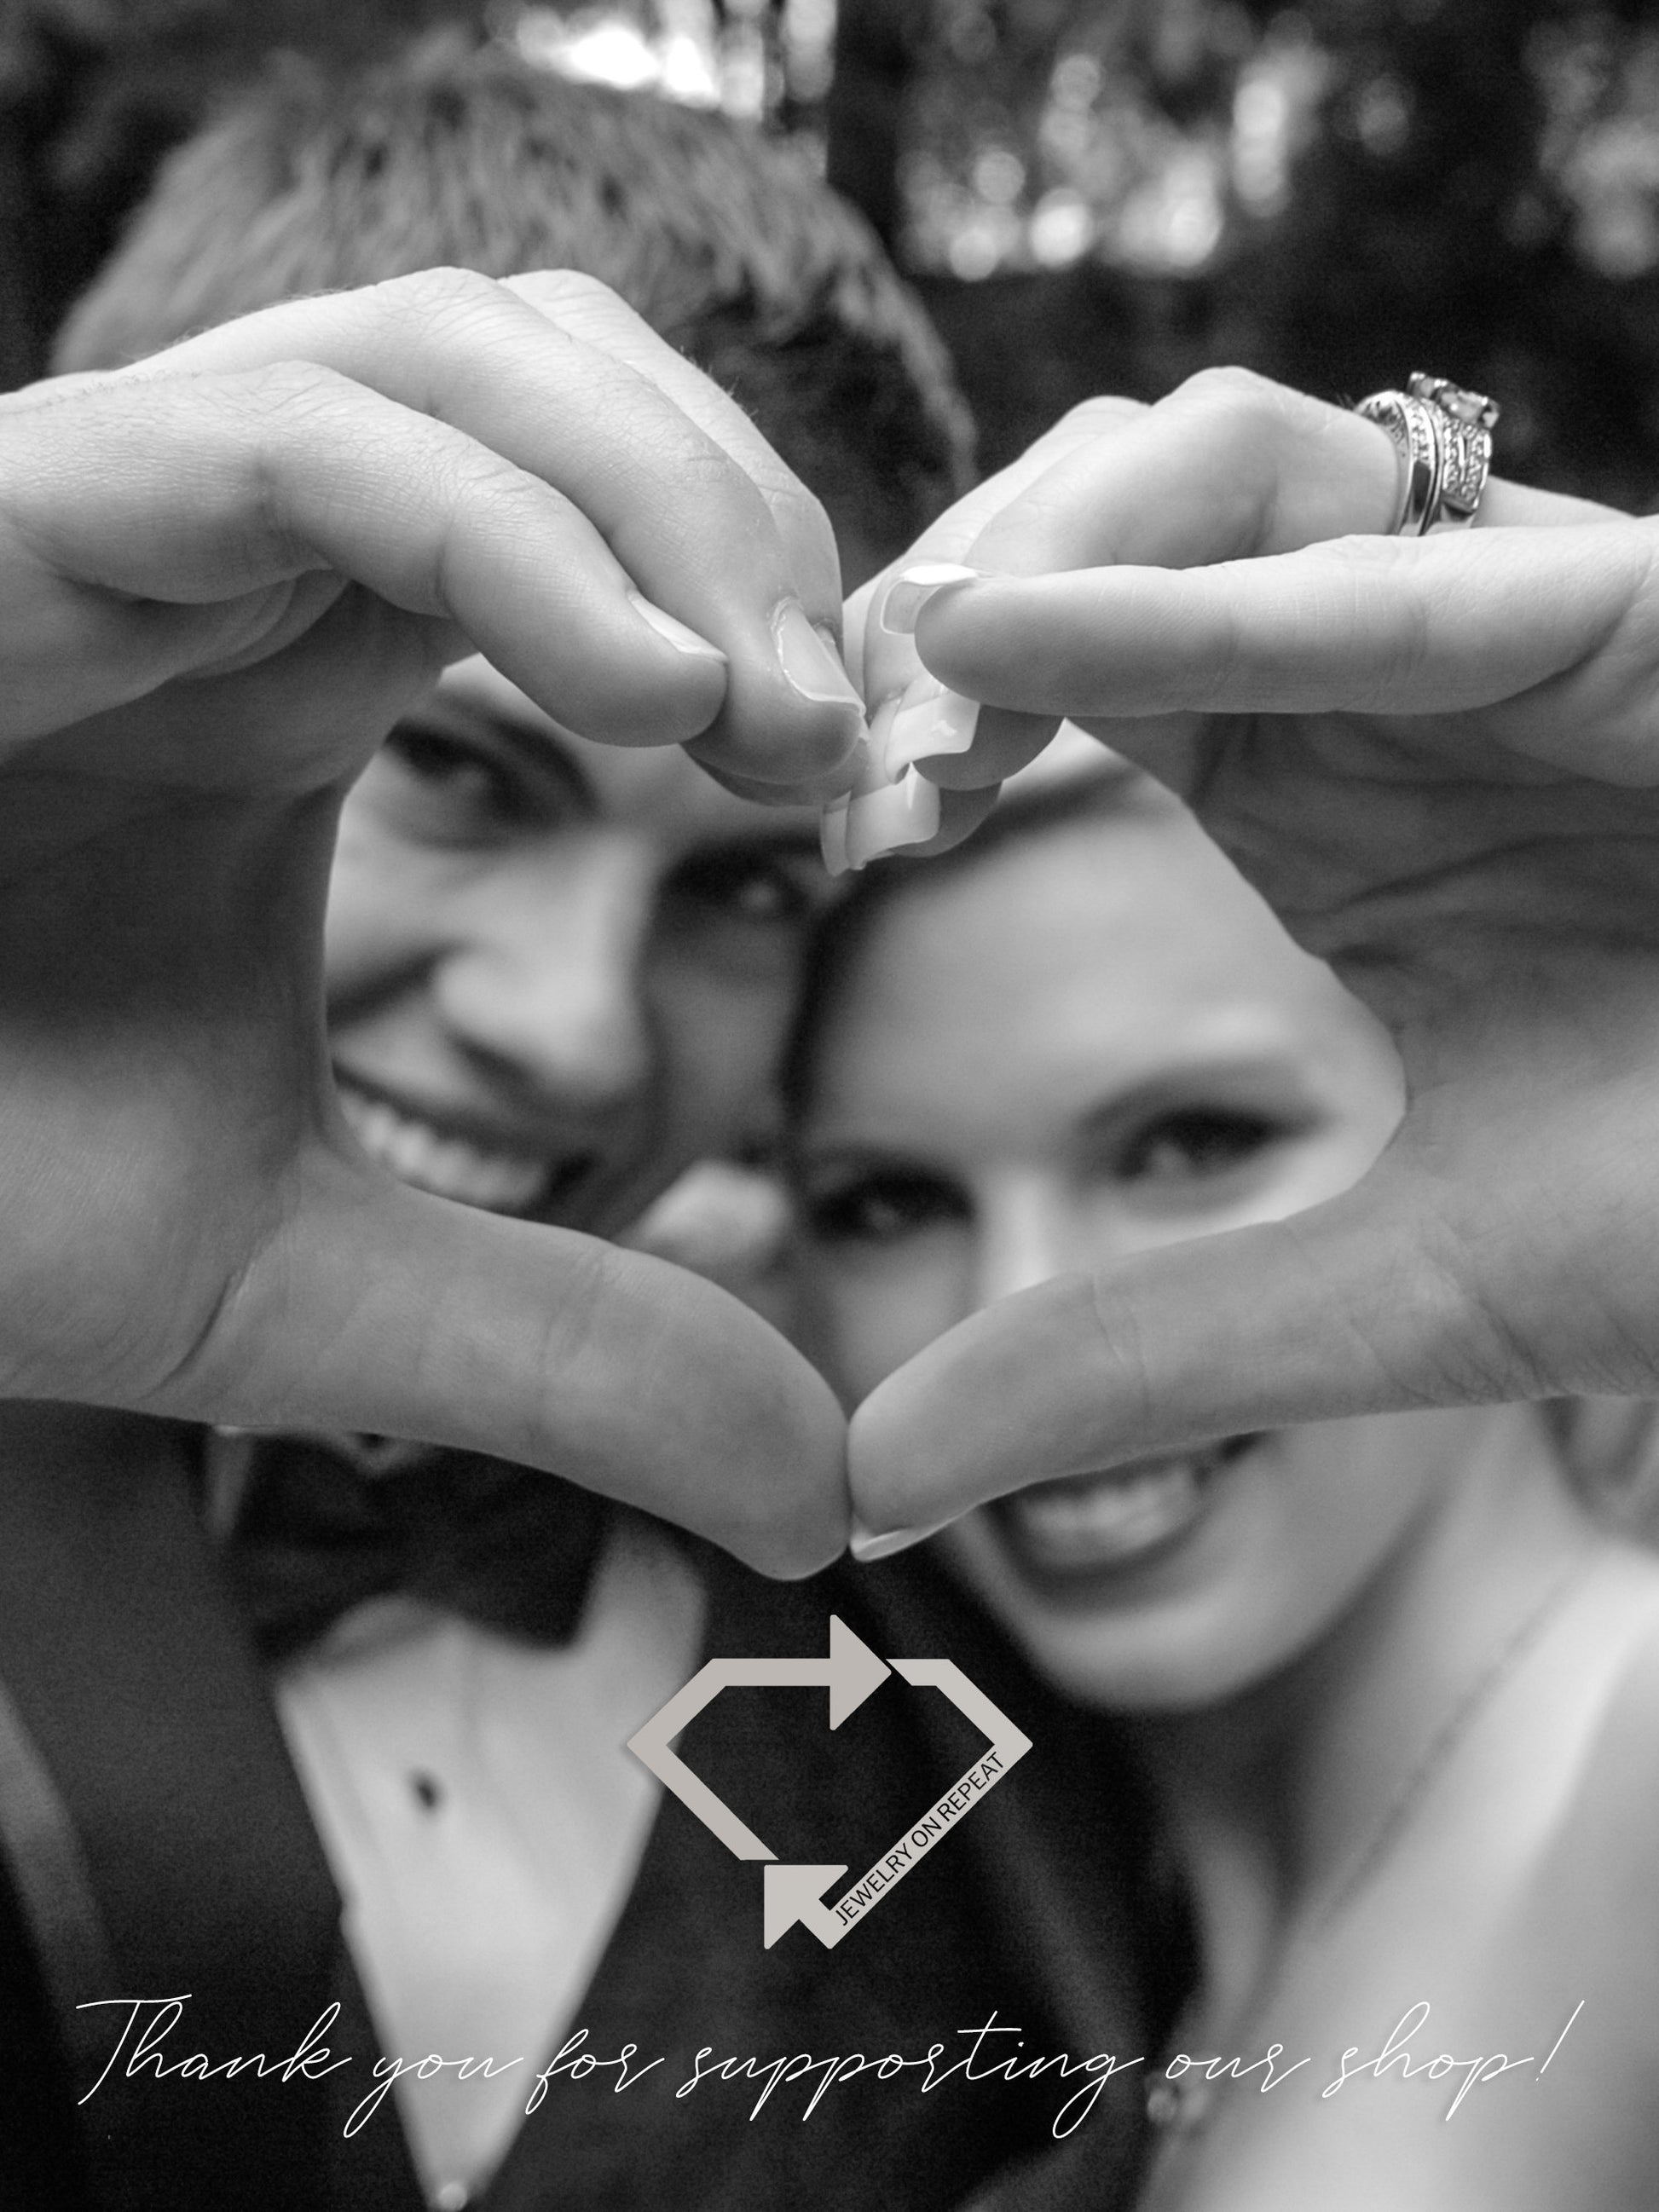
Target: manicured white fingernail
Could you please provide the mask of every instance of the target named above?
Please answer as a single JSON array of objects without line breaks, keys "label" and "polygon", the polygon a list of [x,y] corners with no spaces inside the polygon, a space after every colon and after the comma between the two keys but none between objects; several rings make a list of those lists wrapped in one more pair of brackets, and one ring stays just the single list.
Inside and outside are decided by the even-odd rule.
[{"label": "manicured white fingernail", "polygon": [[898,784],[886,784],[875,790],[854,793],[848,807],[846,829],[846,852],[849,866],[857,870],[885,854],[931,839],[939,830],[940,793],[913,768]]},{"label": "manicured white fingernail", "polygon": [[947,584],[976,580],[983,572],[957,564],[937,562],[915,563],[901,572],[894,580],[884,598],[880,613],[880,627],[891,635],[913,635],[921,608],[934,592]]},{"label": "manicured white fingernail", "polygon": [[877,1533],[868,1529],[855,1518],[851,1528],[848,1547],[854,1559],[860,1564],[870,1564],[895,1555],[921,1542],[951,1524],[948,1522]]},{"label": "manicured white fingernail", "polygon": [[851,706],[863,716],[863,699],[848,675],[832,641],[812,623],[798,601],[786,601],[773,617],[772,629],[779,664],[792,689],[813,703]]},{"label": "manicured white fingernail", "polygon": [[685,655],[726,663],[727,658],[724,652],[636,592],[629,592],[627,596],[641,619],[659,636]]},{"label": "manicured white fingernail", "polygon": [[896,781],[896,776],[888,775],[885,763],[888,738],[904,694],[896,691],[880,701],[870,715],[866,742],[870,759],[876,769],[875,782]]},{"label": "manicured white fingernail", "polygon": [[819,825],[820,847],[824,866],[831,877],[838,877],[848,872],[847,826],[850,799],[844,796],[828,804],[821,810]]},{"label": "manicured white fingernail", "polygon": [[880,757],[889,778],[895,781],[918,761],[939,755],[966,753],[972,747],[980,709],[978,703],[944,686],[937,678],[925,675],[915,679],[902,696],[885,732]]}]

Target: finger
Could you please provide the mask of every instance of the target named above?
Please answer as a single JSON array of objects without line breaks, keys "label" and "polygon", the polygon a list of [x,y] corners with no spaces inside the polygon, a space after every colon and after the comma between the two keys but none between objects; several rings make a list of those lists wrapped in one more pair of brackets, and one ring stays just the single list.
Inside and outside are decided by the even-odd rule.
[{"label": "finger", "polygon": [[[980,489],[974,532],[957,526],[927,545],[927,555],[990,574],[1028,574],[1115,563],[1182,567],[1287,551],[1348,533],[1387,532],[1397,507],[1400,459],[1386,432],[1352,410],[1328,405],[1243,371],[1204,372],[1151,410],[1092,402],[1023,458],[1016,471]],[[969,750],[926,763],[935,780],[962,783],[1012,773],[1047,739],[1045,724],[1018,725],[981,713]],[[1579,525],[1615,517],[1591,504],[1493,483],[1481,519],[1490,524]],[[879,606],[865,628],[867,694],[874,700],[911,665],[883,644]],[[972,711],[967,697],[953,710],[957,735]],[[979,593],[954,584],[941,596],[979,598]],[[895,765],[922,757],[901,744]],[[1005,707],[1036,703],[1004,696]]]},{"label": "finger", "polygon": [[[914,763],[942,791],[965,793],[982,788],[995,788],[1029,765],[1053,741],[1060,718],[978,704],[927,676],[898,702],[900,744],[888,750],[889,770],[898,771]],[[945,733],[957,738],[964,728],[971,728],[970,747],[962,752],[912,751],[912,746],[930,747],[927,717],[936,717]],[[921,728],[913,734],[906,726],[913,714],[921,720]]]},{"label": "finger", "polygon": [[1005,469],[975,486],[939,517],[902,556],[862,586],[848,604],[848,665],[861,665],[856,656],[879,646],[871,624],[878,622],[881,606],[896,576],[918,562],[963,563],[979,535],[1030,485],[1044,476],[1054,462],[1131,422],[1146,411],[1141,402],[1098,396],[1070,410]]},{"label": "finger", "polygon": [[965,841],[992,812],[1000,795],[1000,785],[994,783],[971,789],[957,790],[944,787],[940,794],[939,828],[931,839],[907,849],[907,857],[925,858],[948,850]]},{"label": "finger", "polygon": [[[1393,445],[1376,425],[1242,372],[1216,371],[1194,378],[1154,409],[1106,399],[1075,410],[1007,471],[953,512],[951,529],[927,544],[927,556],[984,574],[1033,575],[1128,561],[1148,565],[1186,565],[1280,549],[1347,528],[1385,528],[1398,479]],[[892,637],[897,605],[915,604],[903,586],[886,592],[865,636],[866,691],[873,702],[902,679],[906,685],[895,766],[922,758],[933,778],[964,787],[1014,774],[1053,736],[1052,722],[972,713],[972,697],[946,697],[951,752],[937,758],[915,750],[927,738],[931,685],[916,677],[917,651]]]},{"label": "finger", "polygon": [[[1061,419],[1009,468],[969,493],[930,528],[903,558],[867,585],[848,605],[848,664],[860,668],[884,764],[895,778],[910,766],[923,763],[929,780],[945,788],[965,790],[994,786],[1033,759],[1054,735],[1054,721],[1013,714],[975,715],[975,702],[954,697],[939,701],[939,687],[929,678],[909,630],[890,627],[886,611],[895,581],[916,568],[979,562],[976,542],[1010,503],[1070,456],[1112,434],[1146,411],[1138,403],[1104,398],[1086,403]],[[896,717],[899,729],[890,750],[883,740]],[[1038,570],[1060,563],[1038,559]]]},{"label": "finger", "polygon": [[[1216,371],[1194,378],[1152,410],[1099,402],[1075,412],[1026,455],[999,498],[984,502],[971,538],[958,532],[956,552],[963,569],[991,576],[1033,576],[1123,563],[1174,568],[1284,550],[1347,529],[1386,529],[1397,488],[1398,464],[1392,444],[1378,426],[1240,371]],[[887,676],[921,660],[927,674],[908,678],[888,758],[893,769],[919,762],[933,780],[962,787],[1007,778],[1035,757],[1054,735],[1054,720],[1034,715],[1037,695],[992,694],[954,681],[928,654],[931,625],[901,664],[878,641],[895,620],[890,612],[866,634],[866,660]],[[968,581],[949,583],[936,594],[941,601],[982,596]],[[951,747],[939,755],[922,750],[937,735]]]},{"label": "finger", "polygon": [[501,1218],[411,1191],[330,1152],[310,1162],[304,1206],[278,1241],[261,1254],[218,1326],[155,1409],[259,1426],[304,1418],[332,1428],[425,1438],[548,1469],[692,1529],[766,1572],[792,1577],[817,1571],[844,1547],[847,1528],[842,1418],[828,1388],[799,1355],[742,1304],[687,1271],[569,1232]]},{"label": "finger", "polygon": [[258,594],[275,635],[288,606],[274,587],[325,569],[355,580],[403,611],[461,626],[484,650],[557,705],[561,719],[601,734],[687,738],[708,724],[725,690],[724,664],[709,651],[684,652],[641,614],[627,574],[586,518],[559,492],[465,435],[323,368],[302,362],[234,374],[85,389],[32,422],[26,451],[7,451],[0,518],[9,584],[0,620],[9,676],[8,728],[50,727],[139,694],[166,678],[252,646],[246,619]]},{"label": "finger", "polygon": [[[724,702],[704,738],[712,758],[766,781],[792,782],[846,757],[862,727],[861,703],[834,652],[835,602],[808,607],[767,503],[744,470],[665,392],[617,355],[572,336],[501,283],[450,270],[400,279],[356,293],[287,304],[220,327],[120,376],[225,372],[294,357],[321,363],[420,414],[434,416],[562,495],[591,522],[645,598],[726,653],[729,668]],[[515,607],[510,629],[514,665],[500,665],[562,720],[573,720],[525,679],[545,656],[545,618],[528,627]]]},{"label": "finger", "polygon": [[654,385],[744,470],[765,501],[787,552],[800,597],[812,618],[840,629],[840,567],[833,532],[822,504],[780,457],[738,403],[635,313],[608,287],[577,271],[535,271],[505,280],[506,286],[571,335],[624,362]]},{"label": "finger", "polygon": [[[1049,469],[1111,435],[1145,412],[1136,402],[1102,398],[1075,408],[1010,465],[969,492],[925,532],[906,556],[864,586],[848,607],[848,653],[874,711],[899,698],[927,676],[909,630],[891,629],[884,616],[896,577],[919,566],[977,564],[979,536]],[[994,755],[1010,775],[1047,740],[1032,730],[1023,750],[1005,725],[1005,749]],[[1036,573],[1065,562],[1039,560]],[[994,767],[980,781],[996,781]],[[952,783],[964,781],[958,769]],[[977,737],[987,742],[988,729]]]},{"label": "finger", "polygon": [[1178,567],[1285,550],[1345,533],[1387,530],[1396,502],[1399,471],[1396,452],[1384,430],[1352,411],[1331,406],[1241,370],[1222,369],[1200,373],[1162,401],[1057,459],[992,520],[975,541],[974,564],[1000,573],[1091,567],[1119,562]]},{"label": "finger", "polygon": [[[1584,529],[1491,531],[1419,540],[1352,538],[1277,557],[1183,571],[1131,567],[964,584],[938,595],[921,613],[919,641],[942,681],[978,697],[1097,721],[1188,712],[1350,711],[1402,715],[1462,711],[1522,699],[1530,710],[1514,727],[1528,751],[1593,772],[1652,777],[1654,676],[1659,670],[1659,611],[1650,584],[1658,535],[1650,522],[1625,520]],[[1564,708],[1595,700],[1599,727],[1565,725]]]},{"label": "finger", "polygon": [[[831,526],[822,505],[781,459],[738,404],[625,306],[607,287],[577,271],[541,271],[505,280],[507,286],[568,333],[593,344],[647,378],[746,472],[767,505],[787,555],[801,601],[826,647],[837,652],[842,621],[839,557]],[[697,740],[687,748],[721,787],[757,804],[771,806],[817,805],[847,790],[856,769],[845,756],[828,767],[781,779],[774,763],[766,762],[764,775],[740,772],[726,766],[729,748],[719,728],[708,738]]]},{"label": "finger", "polygon": [[850,794],[823,807],[820,818],[820,842],[824,862],[834,876],[894,854],[915,859],[943,851],[963,841],[993,809],[999,795],[996,786],[972,791],[941,791],[913,770],[895,783],[867,767]]},{"label": "finger", "polygon": [[1426,1181],[1383,1166],[1344,1198],[1285,1221],[1174,1245],[1089,1277],[1065,1277],[984,1310],[886,1380],[854,1417],[850,1443],[854,1512],[876,1531],[939,1521],[1026,1485],[1266,1429],[1381,1411],[1534,1395],[1539,1385],[1480,1291]]},{"label": "finger", "polygon": [[[1389,532],[1398,509],[1401,463],[1391,438],[1370,419],[1235,368],[1202,371],[1151,409],[1091,408],[1061,425],[1053,453],[1041,469],[1042,445],[1027,456],[1018,479],[955,557],[989,572],[1029,574],[1119,562],[1180,567],[1290,551],[1340,536]],[[1592,503],[1492,481],[1481,507],[1483,525],[1584,524],[1615,516]]]}]

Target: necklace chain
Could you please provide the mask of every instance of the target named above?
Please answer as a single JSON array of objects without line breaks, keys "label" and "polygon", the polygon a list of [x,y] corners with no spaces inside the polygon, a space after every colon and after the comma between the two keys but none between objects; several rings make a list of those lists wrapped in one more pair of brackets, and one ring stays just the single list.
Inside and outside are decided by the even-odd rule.
[{"label": "necklace chain", "polygon": [[[1588,1570],[1588,1560],[1574,1560],[1556,1577],[1472,1680],[1434,1731],[1368,1834],[1362,1840],[1301,1942],[1316,1940],[1325,1934],[1376,1877],[1410,1824],[1421,1802],[1483,1711],[1496,1698],[1503,1686],[1540,1640]],[[1205,2125],[1213,2112],[1218,2092],[1227,2085],[1195,2070],[1176,2081],[1162,2071],[1148,2087],[1146,2110],[1154,2127],[1190,2138]],[[1264,2009],[1265,1998],[1252,2007],[1248,2029]]]}]

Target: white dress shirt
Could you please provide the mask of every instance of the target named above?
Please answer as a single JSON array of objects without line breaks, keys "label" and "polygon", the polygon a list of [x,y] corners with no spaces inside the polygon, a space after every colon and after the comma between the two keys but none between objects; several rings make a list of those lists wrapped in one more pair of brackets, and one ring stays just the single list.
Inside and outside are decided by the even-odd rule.
[{"label": "white dress shirt", "polygon": [[348,1615],[325,1642],[283,1670],[276,1685],[282,1722],[345,1905],[345,1932],[386,2056],[495,2063],[462,2082],[453,2062],[423,2081],[403,2075],[393,2090],[429,2202],[454,2212],[485,2184],[510,2143],[540,2068],[562,2041],[634,1883],[655,1813],[659,1787],[624,1743],[696,1668],[703,1629],[704,1593],[680,1551],[649,1524],[626,1520],[610,1534],[574,1642],[561,1648],[531,1647],[406,1599],[378,1599]]}]

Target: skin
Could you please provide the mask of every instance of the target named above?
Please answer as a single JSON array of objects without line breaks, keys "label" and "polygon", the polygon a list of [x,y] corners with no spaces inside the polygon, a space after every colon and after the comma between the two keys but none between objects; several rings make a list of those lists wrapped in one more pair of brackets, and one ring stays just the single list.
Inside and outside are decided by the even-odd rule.
[{"label": "skin", "polygon": [[[1176,804],[1144,785],[1070,826],[1036,834],[891,897],[830,1005],[819,1040],[799,1159],[813,1342],[845,1400],[854,1404],[909,1357],[980,1308],[1060,1274],[1303,1210],[1354,1182],[1385,1144],[1400,1112],[1398,1063],[1382,1030],[1319,965],[1301,954]],[[1463,1419],[1393,1415],[1267,1435],[1210,1479],[1203,1516],[1176,1544],[1091,1571],[1055,1571],[1023,1536],[1019,1498],[969,1517],[951,1536],[952,1556],[1048,1674],[1079,1694],[1156,1708],[1224,1697],[1306,1646],[1421,1514],[1465,1441]]]},{"label": "skin", "polygon": [[[1200,1933],[1200,1977],[1171,2050],[1254,2063],[1277,2039],[1291,2071],[1269,2098],[1227,2089],[1198,2134],[1170,2138],[1149,2185],[1158,2212],[1306,2212],[1635,2204],[1651,2195],[1656,2048],[1630,1963],[1650,1940],[1653,1746],[1659,1730],[1659,1567],[1591,1524],[1529,1410],[1516,1407],[1381,1414],[1251,1436],[1204,1476],[1196,1510],[1155,1540],[1109,1563],[1043,1542],[1030,1490],[973,1513],[939,1539],[953,1566],[1044,1674],[1075,1697],[1126,1714],[1189,1883]],[[1051,1276],[1294,1215],[1364,1175],[1399,1116],[1399,1066],[1380,1026],[1289,940],[1181,811],[1147,788],[884,895],[822,1011],[799,1143],[805,1288],[816,1352],[851,1400],[981,1306]],[[1320,2094],[1350,2055],[1374,2058],[1395,2021],[1426,1997],[1433,2013],[1409,2055],[1533,2054],[1445,2124],[1452,2090],[1357,2080],[1334,2105]],[[1543,2094],[1534,2067],[1583,1995],[1590,2001]]]},{"label": "skin", "polygon": [[[8,1119],[0,1158],[0,1392],[254,1427],[297,1420],[456,1444],[559,1471],[683,1522],[768,1571],[806,1573],[836,1554],[846,1531],[842,1417],[822,1382],[772,1330],[710,1285],[586,1235],[443,1202],[390,1176],[354,1142],[331,1085],[324,1024],[324,921],[340,805],[389,729],[448,663],[480,650],[562,726],[629,751],[693,742],[707,766],[776,802],[832,781],[862,728],[858,703],[811,632],[836,627],[840,581],[827,518],[726,398],[598,285],[553,273],[502,283],[451,270],[285,306],[217,329],[133,370],[37,386],[0,402],[0,1085]],[[545,1102],[467,1079],[466,1105],[561,1150]],[[603,1171],[607,1216],[645,1187],[633,1123]]]},{"label": "skin", "polygon": [[[987,571],[925,606],[913,639],[869,624],[882,580],[849,611],[848,634],[872,702],[898,694],[923,669],[990,707],[971,752],[939,769],[952,836],[1065,712],[1170,781],[1306,946],[1332,961],[1395,1036],[1408,1077],[1403,1134],[1354,1192],[1281,1229],[1256,1224],[1194,1261],[1178,1244],[988,1310],[882,1385],[850,1436],[816,1379],[752,1315],[637,1255],[429,1203],[367,1168],[333,1109],[322,1044],[319,938],[338,799],[400,710],[468,640],[564,724],[622,743],[687,741],[734,787],[806,796],[848,787],[856,710],[791,688],[771,629],[786,600],[833,629],[839,582],[823,514],[721,395],[599,289],[552,272],[507,283],[434,272],[251,317],[123,374],[35,387],[0,404],[0,929],[8,953],[0,1039],[9,1141],[0,1158],[0,1384],[9,1395],[256,1425],[287,1418],[451,1442],[581,1475],[785,1572],[821,1565],[845,1534],[846,1489],[872,1529],[933,1522],[1016,1486],[1228,1432],[1395,1407],[1659,1388],[1650,1174],[1657,1080],[1654,526],[1494,483],[1474,534],[1412,544],[1389,539],[1398,457],[1376,425],[1239,374],[1207,373],[1154,409],[1102,401],[1073,416],[912,549]],[[720,651],[692,657],[641,626],[629,582]]]},{"label": "skin", "polygon": [[884,1383],[852,1424],[854,1510],[872,1529],[934,1522],[1018,1485],[1221,1434],[1389,1409],[1576,1394],[1652,1394],[1659,1371],[1652,1235],[1656,978],[1655,525],[1493,479],[1474,531],[1412,541],[1389,537],[1400,489],[1398,455],[1376,424],[1239,372],[1206,372],[1151,409],[1106,399],[1082,408],[931,531],[912,556],[980,571],[929,599],[910,637],[882,629],[883,580],[855,610],[869,696],[886,697],[921,671],[985,706],[970,752],[922,764],[979,805],[1066,714],[1176,788],[1304,947],[1328,962],[1395,1037],[1408,1095],[1401,1134],[1358,1185],[1284,1229],[1256,1224],[1203,1253],[1175,1246],[1067,1277],[977,1316]]},{"label": "skin", "polygon": [[[543,1189],[511,1210],[600,1236],[614,1236],[690,1161],[763,1130],[807,922],[828,894],[808,810],[762,810],[720,789],[677,749],[629,750],[596,744],[562,729],[481,659],[452,669],[429,700],[404,716],[346,799],[331,885],[324,951],[331,1053],[342,1093],[377,1098],[442,1135],[544,1166]],[[427,1155],[428,1187],[444,1191],[441,1161]],[[372,1152],[374,1130],[354,1120]]]}]

